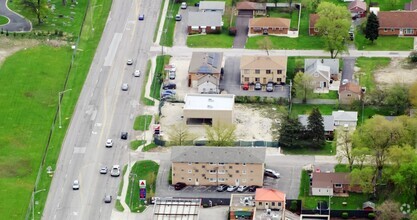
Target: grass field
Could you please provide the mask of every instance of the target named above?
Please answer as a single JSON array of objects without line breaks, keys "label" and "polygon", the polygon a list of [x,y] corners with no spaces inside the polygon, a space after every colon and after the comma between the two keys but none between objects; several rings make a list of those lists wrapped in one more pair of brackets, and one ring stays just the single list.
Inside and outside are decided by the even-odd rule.
[{"label": "grass field", "polygon": [[133,128],[136,130],[144,131],[149,129],[149,125],[150,125],[152,119],[152,115],[141,115],[137,117],[136,117]]},{"label": "grass field", "polygon": [[234,39],[234,37],[229,35],[225,33],[220,33],[222,34],[217,34],[197,35],[192,35],[187,37],[187,46],[190,47],[194,47],[215,48],[232,48]]},{"label": "grass field", "polygon": [[162,55],[164,56],[159,55],[161,56],[157,56],[156,61],[156,65],[154,75],[151,86],[150,96],[158,100],[160,99],[160,95],[161,85],[160,76],[162,76],[162,78],[166,78],[164,70],[164,66],[168,64],[170,64],[169,63],[171,56],[167,55]]},{"label": "grass field", "polygon": [[157,147],[158,147],[155,143],[151,143],[143,147],[142,152],[146,152]]},{"label": "grass field", "polygon": [[366,39],[364,34],[360,31],[356,31],[355,39],[354,39],[356,47],[359,50],[383,51],[385,50],[392,51],[400,51],[411,50],[413,49],[413,45],[414,39],[411,37],[386,36],[379,36],[377,40],[376,40],[372,43],[367,39]]},{"label": "grass field", "polygon": [[[138,185],[139,180],[146,180],[146,199],[153,197],[155,192],[156,182],[159,166],[158,164],[153,161],[147,160],[136,162],[132,168],[130,175],[138,178],[134,178],[134,182],[130,181],[128,186],[127,193],[125,201],[130,208],[132,212],[142,212],[146,207],[143,201],[139,199],[139,183]],[[131,195],[130,192],[134,192]]]},{"label": "grass field", "polygon": [[174,38],[175,26],[176,22],[174,18],[175,18],[176,13],[177,14],[180,7],[181,3],[174,3],[174,1],[169,1],[169,7],[168,5],[167,15],[165,18],[163,30],[160,41],[160,45],[172,47]]},{"label": "grass field", "polygon": [[135,150],[140,146],[146,143],[146,141],[144,140],[135,140],[130,143],[130,148],[133,150]]},{"label": "grass field", "polygon": [[9,21],[10,20],[6,17],[0,15],[0,25],[3,25],[8,23]]},{"label": "grass field", "polygon": [[367,89],[367,91],[371,91],[376,87],[373,75],[373,73],[376,69],[385,67],[386,66],[390,63],[391,59],[389,58],[379,58],[375,57],[371,58],[364,57],[361,57],[357,58],[356,64],[360,69],[361,74],[359,74],[359,81],[361,86],[365,86]]},{"label": "grass field", "polygon": [[[154,101],[147,98],[145,98],[145,94],[146,86],[143,86],[141,89],[141,93],[140,102],[147,106],[152,106],[156,103]],[[144,82],[148,82],[149,74],[150,76],[151,64],[151,60],[148,60],[147,65],[146,71],[144,77]]]},{"label": "grass field", "polygon": [[296,117],[301,114],[310,114],[313,108],[317,107],[322,115],[331,115],[332,113],[332,111],[336,111],[338,110],[338,106],[332,105],[320,105],[302,104],[294,104],[292,105],[291,116]]}]

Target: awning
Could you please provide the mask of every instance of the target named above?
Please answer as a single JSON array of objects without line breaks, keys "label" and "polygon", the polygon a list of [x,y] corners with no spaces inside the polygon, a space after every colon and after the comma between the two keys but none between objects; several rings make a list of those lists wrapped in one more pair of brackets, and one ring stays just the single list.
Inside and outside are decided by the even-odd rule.
[{"label": "awning", "polygon": [[252,212],[248,211],[235,211],[234,213],[236,217],[248,217],[252,216]]}]

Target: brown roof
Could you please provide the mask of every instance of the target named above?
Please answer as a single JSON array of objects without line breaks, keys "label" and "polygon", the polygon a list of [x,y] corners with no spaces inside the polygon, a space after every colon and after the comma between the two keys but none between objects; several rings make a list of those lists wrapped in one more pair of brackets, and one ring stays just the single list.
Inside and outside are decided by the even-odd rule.
[{"label": "brown roof", "polygon": [[378,13],[379,25],[380,23],[380,28],[417,28],[417,11],[381,11]]},{"label": "brown roof", "polygon": [[251,18],[249,21],[249,27],[272,27],[289,28],[290,26],[290,19],[282,18],[275,18],[265,17],[261,17],[259,18]]},{"label": "brown roof", "polygon": [[361,92],[361,87],[357,84],[349,82],[344,85],[340,85],[339,88],[339,93],[343,92],[344,91],[349,91],[357,94],[361,94],[362,90]]},{"label": "brown roof", "polygon": [[287,63],[287,57],[285,56],[254,56],[244,55],[241,57],[240,64],[240,69],[286,69]]},{"label": "brown roof", "polygon": [[356,7],[357,7],[365,11],[366,11],[367,7],[366,3],[364,1],[358,0],[354,0],[356,1],[352,1],[349,5],[348,7],[349,9],[350,10]]},{"label": "brown roof", "polygon": [[255,201],[274,201],[285,202],[286,198],[286,194],[278,190],[274,189],[263,188],[259,188],[257,189],[256,190],[255,197]]},{"label": "brown roof", "polygon": [[266,4],[264,3],[248,2],[250,1],[244,1],[242,2],[238,2],[236,5],[237,10],[266,10]]},{"label": "brown roof", "polygon": [[333,188],[334,183],[335,184],[350,184],[349,177],[348,178],[349,173],[332,173],[316,172],[314,173],[313,174],[312,187],[315,188]]},{"label": "brown roof", "polygon": [[405,5],[404,9],[407,10],[413,11],[417,10],[417,0],[414,0],[410,2],[405,4]]},{"label": "brown roof", "polygon": [[309,28],[314,28],[316,23],[319,18],[319,15],[317,14],[310,14],[309,23]]}]

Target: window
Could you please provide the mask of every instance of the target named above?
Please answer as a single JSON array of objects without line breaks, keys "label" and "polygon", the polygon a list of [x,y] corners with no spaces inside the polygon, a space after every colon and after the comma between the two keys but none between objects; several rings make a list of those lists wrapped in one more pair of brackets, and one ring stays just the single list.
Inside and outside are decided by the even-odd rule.
[{"label": "window", "polygon": [[225,178],[218,178],[218,182],[225,182]]},{"label": "window", "polygon": [[256,77],[255,80],[255,82],[259,82],[260,80],[260,78]]},{"label": "window", "polygon": [[216,172],[216,170],[209,170],[210,175],[211,174],[215,174]]},{"label": "window", "polygon": [[277,78],[277,83],[281,83],[282,81],[282,79],[281,78]]},{"label": "window", "polygon": [[266,70],[266,74],[271,74],[271,70]]},{"label": "window", "polygon": [[249,77],[244,77],[244,81],[247,82],[249,82]]},{"label": "window", "polygon": [[234,166],[229,166],[229,169],[232,169],[233,167]]},{"label": "window", "polygon": [[202,165],[202,168],[205,168],[205,165]]},{"label": "window", "polygon": [[405,34],[413,34],[414,33],[413,29],[408,28],[406,29],[405,30]]},{"label": "window", "polygon": [[218,174],[225,174],[225,170],[218,170]]},{"label": "window", "polygon": [[192,170],[188,170],[188,173],[192,173]]},{"label": "window", "polygon": [[262,202],[259,202],[259,205],[262,205]]},{"label": "window", "polygon": [[271,202],[271,206],[275,206],[275,202]]},{"label": "window", "polygon": [[352,96],[350,95],[352,94],[347,94],[348,97]]},{"label": "window", "polygon": [[192,165],[192,162],[188,162],[188,165]]},{"label": "window", "polygon": [[197,169],[195,169],[196,174],[198,172],[200,171]]},{"label": "window", "polygon": [[224,166],[225,163],[219,163],[219,166]]},{"label": "window", "polygon": [[250,70],[246,69],[244,70],[244,74],[250,74]]},{"label": "window", "polygon": [[239,170],[234,171],[237,173],[239,173]]},{"label": "window", "polygon": [[342,188],[342,184],[335,184],[335,188]]},{"label": "window", "polygon": [[246,170],[242,170],[242,174],[246,174]]},{"label": "window", "polygon": [[212,165],[216,165],[216,163],[211,162],[208,164]]},{"label": "window", "polygon": [[192,178],[188,178],[188,182],[191,182],[192,180]]},{"label": "window", "polygon": [[278,206],[281,206],[281,202],[278,202]]},{"label": "window", "polygon": [[209,178],[209,182],[216,182],[216,178]]},{"label": "window", "polygon": [[216,26],[211,26],[211,30],[216,30]]},{"label": "window", "polygon": [[244,166],[246,166],[246,163],[241,164]]},{"label": "window", "polygon": [[384,32],[387,32],[389,30],[386,28],[384,28]]},{"label": "window", "polygon": [[260,70],[258,69],[256,69],[255,72],[255,74],[260,74]]},{"label": "window", "polygon": [[394,32],[394,28],[391,28],[391,32]]},{"label": "window", "polygon": [[277,74],[282,74],[282,70],[277,70]]}]

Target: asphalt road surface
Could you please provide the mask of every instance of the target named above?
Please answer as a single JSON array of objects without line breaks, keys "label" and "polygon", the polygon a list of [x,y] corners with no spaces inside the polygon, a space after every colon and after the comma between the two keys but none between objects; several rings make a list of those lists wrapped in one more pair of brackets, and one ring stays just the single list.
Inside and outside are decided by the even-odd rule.
[{"label": "asphalt road surface", "polygon": [[[144,77],[139,78],[131,76],[135,68],[145,72],[147,62],[160,8],[161,0],[146,1],[140,0],[138,1],[113,1],[112,8],[101,40],[79,99],[66,136],[63,145],[42,218],[50,220],[59,219],[110,219],[111,213],[113,209],[121,177],[110,177],[110,174],[104,175],[99,174],[100,167],[104,165],[110,168],[115,164],[124,165],[128,164],[129,143],[132,138],[132,128],[135,117],[140,114],[139,98]],[[105,194],[113,195],[113,200],[111,204],[104,204],[103,199]],[[72,184],[75,179],[80,180],[80,190],[76,191],[72,190]],[[128,140],[120,140],[120,131],[129,131]],[[112,138],[115,145],[111,148],[105,147],[106,138]],[[129,83],[129,91],[121,91],[121,83]],[[138,21],[138,14],[145,14],[145,21]],[[126,65],[127,59],[133,59],[134,63],[130,66]]]},{"label": "asphalt road surface", "polygon": [[4,30],[4,31],[15,32],[26,32],[31,31],[32,27],[31,23],[23,17],[15,12],[10,10],[6,5],[6,0],[0,0],[0,15],[2,15],[8,18],[10,22],[4,25],[0,25],[0,28]]}]

